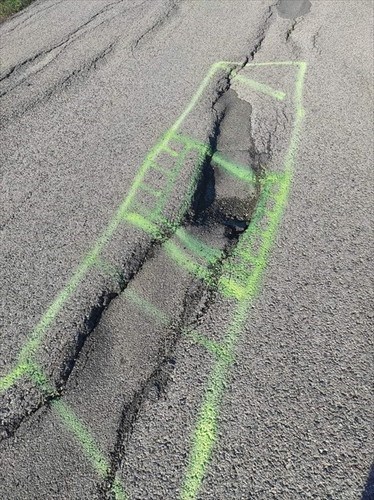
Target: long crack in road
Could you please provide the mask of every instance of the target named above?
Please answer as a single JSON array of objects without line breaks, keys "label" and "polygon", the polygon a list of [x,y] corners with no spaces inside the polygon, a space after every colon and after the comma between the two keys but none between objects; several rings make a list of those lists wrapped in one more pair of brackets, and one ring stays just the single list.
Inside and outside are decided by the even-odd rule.
[{"label": "long crack in road", "polygon": [[[372,287],[370,281],[371,154],[372,97],[369,82],[373,75],[372,49],[373,11],[371,2],[264,1],[180,1],[38,0],[0,26],[1,73],[0,84],[4,208],[1,225],[3,247],[2,284],[4,297],[0,376],[1,426],[1,498],[229,499],[373,498],[371,364]],[[339,55],[347,39],[353,47],[343,61]]]}]

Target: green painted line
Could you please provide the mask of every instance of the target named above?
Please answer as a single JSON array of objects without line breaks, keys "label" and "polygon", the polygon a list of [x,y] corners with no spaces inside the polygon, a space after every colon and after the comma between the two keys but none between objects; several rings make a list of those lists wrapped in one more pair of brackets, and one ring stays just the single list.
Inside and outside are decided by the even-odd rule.
[{"label": "green painted line", "polygon": [[130,497],[127,495],[125,491],[119,478],[116,476],[113,483],[111,490],[114,495],[115,500],[129,500]]},{"label": "green painted line", "polygon": [[151,303],[142,297],[133,290],[127,289],[123,292],[123,297],[128,299],[132,301],[136,305],[140,307],[142,311],[152,317],[162,325],[166,325],[170,324],[171,320],[169,316]]},{"label": "green painted line", "polygon": [[205,260],[209,263],[216,261],[222,254],[222,252],[205,244],[196,238],[191,235],[181,226],[176,230],[175,234],[178,238],[186,247],[197,255]]},{"label": "green painted line", "polygon": [[[98,474],[103,479],[107,479],[109,468],[109,463],[96,444],[94,439],[86,427],[74,413],[68,404],[59,399],[55,399],[50,402],[51,407],[62,421],[67,430],[71,432],[81,446],[84,453],[91,463]],[[46,396],[51,397],[55,397],[57,393],[56,389],[51,385],[47,377],[40,366],[34,363],[29,366],[28,374],[33,381],[39,386]],[[119,493],[114,498],[127,498],[124,492],[122,485],[117,481],[113,486],[113,491]]]},{"label": "green painted line", "polygon": [[174,139],[179,141],[183,143],[188,149],[193,150],[197,150],[203,155],[212,154],[212,152],[211,148],[208,144],[204,143],[192,138],[179,133],[174,135]]},{"label": "green painted line", "polygon": [[64,423],[71,433],[76,436],[77,440],[81,445],[86,455],[91,462],[94,468],[99,474],[102,479],[106,478],[109,470],[108,462],[97,446],[94,440],[86,428],[76,416],[69,406],[60,399],[56,399],[51,402],[51,406]]},{"label": "green painted line", "polygon": [[219,342],[210,339],[196,331],[191,331],[186,330],[183,333],[186,337],[190,339],[195,343],[200,345],[203,347],[216,357],[216,358],[221,359],[221,358],[227,361],[232,362],[233,358],[232,354],[227,351],[226,347]]},{"label": "green painted line", "polygon": [[161,165],[156,162],[154,162],[153,164],[152,162],[151,168],[155,170],[159,171],[167,177],[169,177],[171,173],[170,169],[168,169]]},{"label": "green painted line", "polygon": [[159,197],[162,195],[161,191],[155,189],[144,183],[143,182],[140,186],[140,189],[150,194],[155,197]]},{"label": "green painted line", "polygon": [[26,362],[20,362],[6,375],[1,378],[0,381],[0,392],[2,392],[8,389],[14,385],[17,381],[27,373],[28,367],[28,363]]},{"label": "green painted line", "polygon": [[212,161],[221,168],[223,169],[233,176],[252,185],[255,185],[257,181],[254,173],[252,170],[228,160],[221,155],[220,153],[216,152],[212,157]]},{"label": "green painted line", "polygon": [[[106,481],[110,468],[109,462],[98,447],[93,437],[87,428],[83,423],[75,414],[68,404],[59,399],[53,399],[50,403],[51,407],[63,423],[65,427],[76,439],[79,443],[84,453],[100,477]],[[57,394],[55,388],[51,385],[41,367],[35,363],[29,365],[28,370],[28,374],[32,380],[36,383],[47,396],[53,396]],[[116,500],[128,499],[121,483],[116,479],[111,490],[114,494]]]},{"label": "green painted line", "polygon": [[187,271],[208,283],[212,282],[211,281],[211,275],[207,269],[200,265],[192,261],[175,243],[170,240],[166,240],[163,247],[169,256],[178,263],[181,267],[186,269]]},{"label": "green painted line", "polygon": [[267,172],[265,176],[258,179],[258,182],[262,185],[266,185],[272,182],[279,182],[283,180],[285,175],[284,172],[277,172],[271,171],[273,172]]},{"label": "green painted line", "polygon": [[152,218],[157,218],[162,212],[166,207],[167,202],[171,194],[173,188],[183,166],[186,154],[186,150],[182,150],[184,151],[179,155],[176,163],[171,171],[161,195],[160,195],[157,204],[156,202],[156,207],[152,210],[151,215]]},{"label": "green painted line", "polygon": [[167,152],[170,155],[174,157],[178,157],[180,153],[170,148],[169,146],[165,145],[163,148],[163,150]]},{"label": "green painted line", "polygon": [[[239,298],[233,320],[230,326],[225,339],[225,346],[228,352],[233,352],[237,340],[244,326],[250,306],[254,301],[259,293],[261,280],[265,270],[269,252],[274,243],[277,231],[281,222],[283,213],[287,203],[301,130],[302,120],[305,114],[302,103],[302,93],[307,64],[299,61],[295,85],[295,94],[294,98],[295,110],[294,124],[289,145],[284,162],[284,175],[279,184],[279,190],[275,197],[276,205],[272,213],[268,229],[262,234],[263,244],[260,252],[262,257],[254,267],[245,286],[243,295]],[[213,368],[209,382],[205,393],[192,439],[192,447],[190,453],[189,461],[181,490],[181,500],[194,500],[197,496],[208,467],[217,435],[217,429],[220,405],[226,381],[228,377],[229,363],[219,359]],[[241,238],[239,244],[243,244]]]},{"label": "green painted line", "polygon": [[275,90],[269,86],[260,82],[242,76],[239,74],[234,77],[234,79],[246,85],[256,91],[272,97],[278,100],[285,100],[286,95],[283,91]]},{"label": "green painted line", "polygon": [[161,238],[162,235],[158,226],[148,220],[148,219],[137,213],[126,213],[123,217],[124,220],[132,224],[146,232],[150,234],[156,238]]},{"label": "green painted line", "polygon": [[[267,231],[262,233],[264,244],[261,251],[262,257],[257,262],[244,287],[240,286],[236,316],[225,338],[224,353],[229,355],[219,355],[218,346],[200,336],[200,342],[217,354],[217,361],[214,366],[200,412],[193,439],[193,444],[182,490],[182,498],[195,498],[205,475],[216,437],[219,407],[232,357],[235,342],[243,327],[249,305],[254,299],[259,290],[259,283],[266,266],[268,253],[274,241],[288,197],[304,111],[302,105],[302,94],[306,63],[289,61],[272,63],[253,63],[246,66],[297,66],[299,71],[295,86],[295,98],[296,116],[292,135],[285,161],[283,177],[275,178],[278,174],[272,174],[275,181],[281,185],[276,197],[276,208],[265,215],[271,214],[271,223]],[[129,222],[158,238],[163,237],[160,229],[148,219],[163,220],[160,213],[152,213],[144,217],[130,209],[134,204],[135,199],[147,171],[155,166],[155,160],[162,150],[167,150],[169,141],[178,140],[184,142],[188,149],[197,148],[200,162],[206,154],[212,154],[209,147],[182,135],[177,134],[177,130],[195,106],[215,73],[222,68],[227,71],[230,66],[241,64],[221,61],[212,66],[185,109],[173,125],[161,138],[149,152],[135,177],[130,189],[107,226],[78,266],[66,285],[47,309],[31,333],[19,355],[17,364],[9,373],[0,379],[0,392],[8,389],[20,378],[27,375],[39,386],[50,395],[56,394],[56,390],[48,381],[46,376],[32,360],[45,335],[66,302],[72,295],[89,270],[96,265],[100,265],[100,254],[111,238],[119,225],[124,221]],[[50,404],[81,445],[84,452],[100,476],[106,479],[109,469],[108,462],[87,429],[65,402],[56,399]],[[173,242],[167,241],[165,247],[175,260],[185,267],[186,256]],[[211,276],[205,269],[189,260],[186,267],[209,283]],[[116,476],[112,490],[118,500],[128,498]],[[164,196],[164,206],[182,165],[178,161],[178,170],[171,173],[172,180],[167,184],[167,192]],[[197,181],[197,175],[193,175],[188,191],[190,196]],[[187,208],[188,200],[186,197],[178,214],[179,219],[182,215],[181,210]],[[251,234],[250,227],[239,241],[245,241],[246,233]],[[231,70],[231,78],[235,78],[238,70]],[[239,249],[238,257],[248,255]],[[168,226],[176,228],[175,223],[168,221]],[[178,157],[185,158],[186,151]]]},{"label": "green painted line", "polygon": [[190,460],[185,480],[181,492],[181,500],[191,500],[195,499],[203,479],[212,454],[213,446],[216,440],[217,432],[218,411],[220,400],[224,391],[229,364],[226,360],[220,359],[213,368],[207,387],[192,441],[192,449],[190,455]]}]

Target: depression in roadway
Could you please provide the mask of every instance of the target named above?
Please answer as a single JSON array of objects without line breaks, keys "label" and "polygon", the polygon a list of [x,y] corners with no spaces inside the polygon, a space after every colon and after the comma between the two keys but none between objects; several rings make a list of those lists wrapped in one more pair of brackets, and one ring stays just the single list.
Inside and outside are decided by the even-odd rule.
[{"label": "depression in roadway", "polygon": [[0,346],[0,498],[5,500],[36,499],[328,500],[374,499],[372,364],[373,289],[372,285],[373,213],[373,1],[365,0],[36,0],[0,24],[0,149],[2,174],[1,247],[2,316]]}]

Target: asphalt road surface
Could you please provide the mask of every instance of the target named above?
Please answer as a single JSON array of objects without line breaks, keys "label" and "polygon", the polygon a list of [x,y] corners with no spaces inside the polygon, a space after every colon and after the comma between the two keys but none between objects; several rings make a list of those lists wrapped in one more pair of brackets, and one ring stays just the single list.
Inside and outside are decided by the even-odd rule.
[{"label": "asphalt road surface", "polygon": [[374,498],[373,435],[373,295],[372,276],[373,224],[373,3],[369,0],[205,0],[38,0],[0,26],[0,94],[2,189],[1,233],[2,323],[0,350],[0,499],[295,499],[368,500]]}]

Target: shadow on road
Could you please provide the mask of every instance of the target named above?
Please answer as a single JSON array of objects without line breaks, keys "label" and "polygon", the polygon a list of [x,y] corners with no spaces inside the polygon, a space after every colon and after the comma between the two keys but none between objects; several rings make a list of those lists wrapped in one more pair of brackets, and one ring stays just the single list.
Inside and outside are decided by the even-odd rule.
[{"label": "shadow on road", "polygon": [[372,500],[374,497],[374,463],[373,461],[367,480],[364,491],[363,491],[362,495],[361,500]]}]

